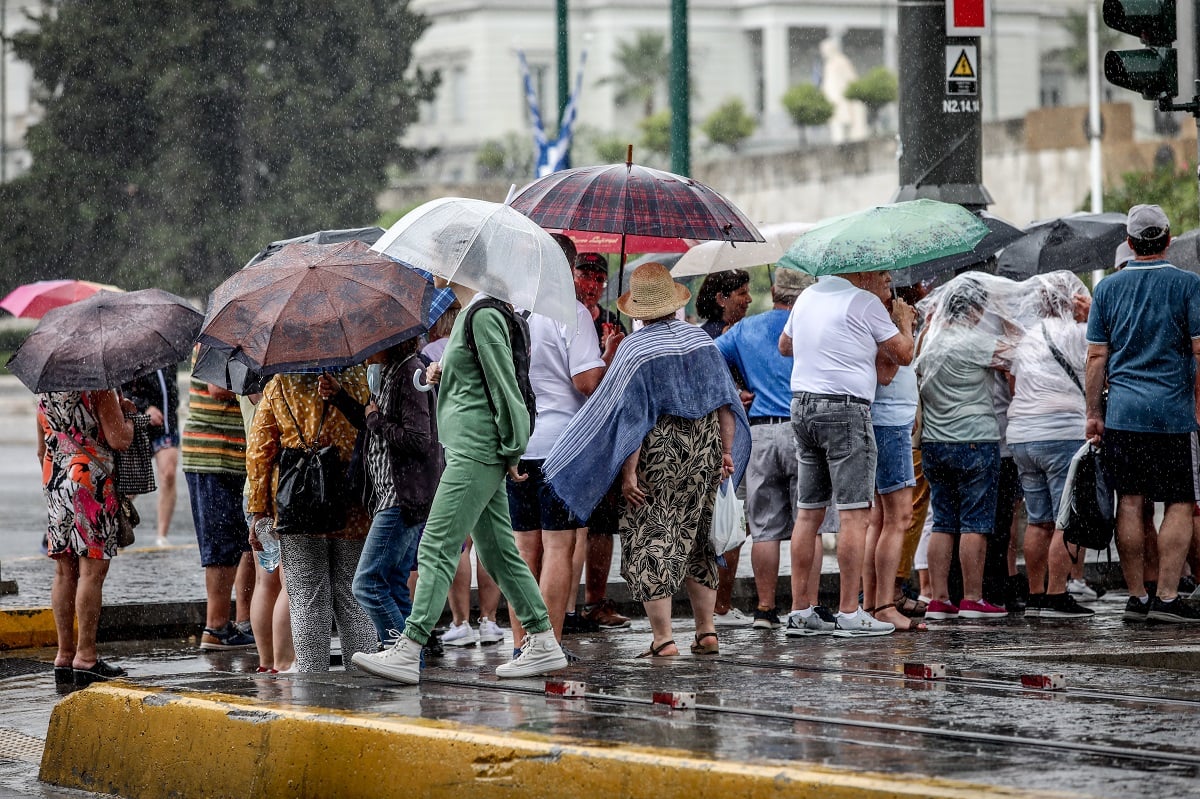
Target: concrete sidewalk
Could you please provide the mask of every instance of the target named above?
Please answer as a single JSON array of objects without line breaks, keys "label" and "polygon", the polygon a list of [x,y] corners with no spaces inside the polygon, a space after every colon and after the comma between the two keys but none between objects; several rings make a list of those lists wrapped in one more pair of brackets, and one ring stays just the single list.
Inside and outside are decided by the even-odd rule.
[{"label": "concrete sidewalk", "polygon": [[[130,669],[130,680],[59,696],[48,669],[53,650],[25,650],[0,660],[8,678],[0,680],[0,780],[21,796],[55,796],[35,775],[60,785],[130,797],[203,796],[598,796],[1045,796],[1060,793],[1096,796],[1194,797],[1200,762],[1193,735],[1200,719],[1200,630],[1127,624],[1119,619],[1124,596],[1102,598],[1094,620],[1055,622],[1016,618],[997,623],[932,623],[930,632],[869,639],[786,638],[781,631],[722,630],[722,655],[706,658],[686,655],[691,633],[682,621],[675,632],[685,656],[672,659],[637,659],[650,639],[644,620],[625,630],[567,639],[584,660],[560,676],[586,685],[583,699],[547,697],[543,679],[497,681],[492,672],[511,653],[507,645],[453,650],[428,665],[418,688],[339,671],[312,675],[253,675],[253,652],[199,654],[190,640],[108,644],[104,652]],[[694,709],[673,709],[650,701],[657,692],[696,692]],[[1064,675],[1066,690],[1050,691],[1022,686],[1021,675]],[[945,679],[906,679],[905,663],[945,664]]]}]

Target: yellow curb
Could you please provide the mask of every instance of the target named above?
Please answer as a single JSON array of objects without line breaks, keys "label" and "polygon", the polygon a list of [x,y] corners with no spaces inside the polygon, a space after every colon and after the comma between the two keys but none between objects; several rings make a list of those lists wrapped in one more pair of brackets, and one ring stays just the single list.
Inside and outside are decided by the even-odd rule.
[{"label": "yellow curb", "polygon": [[334,797],[376,799],[387,797],[453,797],[457,799],[528,797],[655,797],[659,799],[691,799],[703,795],[749,799],[791,797],[834,799],[1031,797],[1036,794],[953,781],[842,771],[805,765],[750,765],[701,759],[678,751],[584,742],[410,718],[397,719],[321,711],[299,711],[226,696],[154,692],[111,682],[77,692],[54,707],[38,777],[51,784],[139,799],[175,797]]},{"label": "yellow curb", "polygon": [[0,610],[0,651],[14,649],[53,646],[57,644],[57,633],[52,611],[48,608],[20,608]]}]

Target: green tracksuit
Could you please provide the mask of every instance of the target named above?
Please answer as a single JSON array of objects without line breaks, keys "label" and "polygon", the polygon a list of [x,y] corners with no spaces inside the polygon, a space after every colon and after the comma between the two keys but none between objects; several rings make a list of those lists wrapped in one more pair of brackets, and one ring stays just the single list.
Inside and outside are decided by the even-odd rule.
[{"label": "green tracksuit", "polygon": [[[411,616],[406,621],[405,636],[425,645],[442,612],[466,537],[471,536],[480,561],[495,580],[526,632],[535,633],[550,629],[549,615],[534,578],[517,550],[510,519],[505,478],[508,466],[517,464],[530,435],[528,412],[517,384],[507,323],[501,313],[491,308],[475,312],[472,323],[479,363],[465,343],[466,307],[456,321],[443,356],[437,413],[438,428],[446,460],[418,552],[418,577]],[[497,410],[491,411],[483,386],[485,378]]]}]

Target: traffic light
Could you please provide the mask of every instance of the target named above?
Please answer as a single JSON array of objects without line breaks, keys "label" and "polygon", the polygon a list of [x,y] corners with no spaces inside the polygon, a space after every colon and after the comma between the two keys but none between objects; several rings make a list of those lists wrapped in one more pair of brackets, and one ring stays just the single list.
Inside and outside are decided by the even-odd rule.
[{"label": "traffic light", "polygon": [[1107,51],[1104,61],[1104,72],[1108,81],[1117,86],[1139,92],[1147,100],[1168,100],[1178,95],[1178,77],[1177,52],[1171,45],[1176,39],[1176,0],[1104,0],[1102,10],[1104,23],[1109,28],[1138,37],[1145,46],[1137,50]]}]

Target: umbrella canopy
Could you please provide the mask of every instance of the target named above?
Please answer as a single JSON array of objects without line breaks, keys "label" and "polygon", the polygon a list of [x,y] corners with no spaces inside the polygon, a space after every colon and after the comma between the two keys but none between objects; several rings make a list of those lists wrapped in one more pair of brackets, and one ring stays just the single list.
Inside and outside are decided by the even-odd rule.
[{"label": "umbrella canopy", "polygon": [[1032,224],[1025,229],[1026,235],[1006,248],[999,256],[997,274],[1019,281],[1035,275],[1058,270],[1067,270],[1078,273],[1111,267],[1117,246],[1127,238],[1125,214],[1110,212],[1098,214],[1075,214]]},{"label": "umbrella canopy", "polygon": [[1002,249],[1025,235],[1023,231],[1004,220],[986,211],[980,211],[979,216],[990,232],[971,250],[963,253],[945,256],[892,272],[892,285],[901,288],[924,282],[936,283],[966,271],[981,267]]},{"label": "umbrella canopy", "polygon": [[157,288],[124,293],[101,292],[81,301],[49,311],[8,362],[8,367],[32,392],[98,390],[116,387],[161,368],[174,366],[188,357],[202,321],[202,315],[182,298]]},{"label": "umbrella canopy", "polygon": [[1200,227],[1172,239],[1166,253],[1167,260],[1174,265],[1182,269],[1196,273],[1200,273]]},{"label": "umbrella canopy", "polygon": [[504,301],[558,320],[574,331],[576,324],[576,298],[571,268],[558,243],[544,230],[527,217],[508,206],[481,200],[461,198],[441,198],[421,205],[394,223],[373,246],[373,250]]},{"label": "umbrella canopy", "polygon": [[701,243],[690,249],[679,259],[671,270],[672,276],[705,275],[712,273],[776,263],[799,236],[814,226],[809,223],[782,223],[760,226],[759,230],[764,238],[763,242],[748,242],[736,244],[722,241],[710,241]]},{"label": "umbrella canopy", "polygon": [[920,199],[873,207],[822,221],[798,237],[778,262],[779,266],[797,269],[815,276],[899,269],[940,257],[971,251],[988,232],[987,226],[962,206],[928,199]]},{"label": "umbrella canopy", "polygon": [[362,362],[366,357],[424,332],[437,293],[428,279],[405,265],[373,253],[362,241],[352,240],[341,244],[325,245],[306,243],[287,245],[271,258],[269,268],[251,267],[235,273],[212,292],[199,341],[225,351],[260,375],[341,368]]},{"label": "umbrella canopy", "polygon": [[280,251],[284,247],[290,244],[303,243],[310,243],[327,245],[341,243],[354,240],[363,242],[368,245],[374,244],[384,232],[382,228],[375,226],[359,228],[323,230],[288,239],[275,241],[270,243],[249,260],[246,266],[253,266],[269,258]]},{"label": "umbrella canopy", "polygon": [[[625,253],[684,253],[697,244],[698,240],[675,237],[658,237],[634,235],[624,237]],[[568,230],[549,230],[549,232],[567,235],[574,243],[579,252],[622,253],[622,235],[618,233],[610,233],[594,231]]]},{"label": "umbrella canopy", "polygon": [[45,280],[18,286],[0,301],[0,307],[18,317],[38,319],[42,318],[47,311],[85,299],[101,291],[122,292],[119,287],[83,280]]}]

